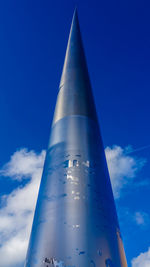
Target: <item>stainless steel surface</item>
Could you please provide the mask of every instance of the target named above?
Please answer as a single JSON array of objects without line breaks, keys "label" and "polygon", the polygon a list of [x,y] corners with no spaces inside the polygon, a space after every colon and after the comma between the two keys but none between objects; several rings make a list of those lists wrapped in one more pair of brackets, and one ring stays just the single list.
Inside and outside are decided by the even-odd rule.
[{"label": "stainless steel surface", "polygon": [[83,49],[78,22],[77,13],[75,12],[73,20],[65,60],[55,112],[42,178],[34,219],[26,261],[25,266],[28,267],[93,267],[126,267],[127,265],[118,222],[106,161],[95,110]]},{"label": "stainless steel surface", "polygon": [[81,37],[77,13],[75,11],[71,27],[66,54],[62,75],[60,83],[60,88],[57,100],[56,105],[53,123],[56,123],[60,119],[66,116],[71,115],[82,115],[87,116],[95,120],[96,116],[95,105],[94,105],[90,82],[84,53]]}]

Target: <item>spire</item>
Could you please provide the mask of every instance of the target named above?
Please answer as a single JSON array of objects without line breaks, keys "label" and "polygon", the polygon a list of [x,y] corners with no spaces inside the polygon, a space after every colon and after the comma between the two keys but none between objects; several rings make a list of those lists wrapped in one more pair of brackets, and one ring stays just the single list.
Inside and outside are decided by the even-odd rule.
[{"label": "spire", "polygon": [[50,139],[45,161],[34,218],[26,260],[25,267],[66,266],[86,267],[93,266],[103,266],[127,267],[125,255],[118,222],[104,151],[101,137],[97,121],[93,98],[82,43],[77,13],[75,9],[72,23],[61,80],[52,129],[51,127]]},{"label": "spire", "polygon": [[77,10],[76,8],[73,16],[72,23],[68,43],[66,53],[63,70],[61,79],[59,89],[60,90],[58,95],[54,118],[53,123],[66,116],[73,115],[83,115],[95,119],[96,117],[95,106],[94,108],[93,97],[91,91],[91,87],[87,68],[82,41],[79,24]]}]

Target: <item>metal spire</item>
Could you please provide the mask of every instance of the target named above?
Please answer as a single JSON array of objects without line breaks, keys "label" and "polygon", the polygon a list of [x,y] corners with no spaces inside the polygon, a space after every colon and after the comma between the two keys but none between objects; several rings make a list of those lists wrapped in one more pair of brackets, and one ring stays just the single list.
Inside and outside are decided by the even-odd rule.
[{"label": "metal spire", "polygon": [[72,115],[80,115],[87,116],[93,119],[97,118],[96,117],[95,106],[93,102],[93,97],[91,91],[91,87],[87,68],[86,63],[82,42],[77,13],[77,9],[75,9],[72,22],[68,43],[62,75],[60,83],[60,90],[57,101],[55,113],[54,118],[54,123],[65,116]]},{"label": "metal spire", "polygon": [[75,11],[73,18],[66,54],[56,106],[44,168],[39,193],[26,260],[25,267],[100,267],[127,267],[125,255],[119,228],[117,216],[106,161],[102,142],[96,115],[95,108],[82,43],[78,20],[77,11]]}]

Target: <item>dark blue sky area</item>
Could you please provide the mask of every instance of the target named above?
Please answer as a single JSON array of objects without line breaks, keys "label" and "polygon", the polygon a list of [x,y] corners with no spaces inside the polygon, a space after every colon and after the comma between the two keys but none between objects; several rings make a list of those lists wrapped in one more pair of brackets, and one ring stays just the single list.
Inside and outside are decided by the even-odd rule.
[{"label": "dark blue sky area", "polygon": [[150,85],[150,21],[148,1],[60,1],[33,1],[1,1],[0,6],[0,32],[1,36],[0,49],[0,86],[1,90],[0,95],[0,115],[1,131],[0,146],[3,153],[0,158],[4,162],[8,159],[8,155],[18,147],[27,147],[40,149],[47,146],[48,136],[62,68],[65,52],[74,6],[77,4],[82,35],[93,89],[98,113],[100,119],[103,137],[105,146],[113,144],[127,145],[131,144],[135,147],[139,147],[150,143],[149,111]]},{"label": "dark blue sky area", "polygon": [[[1,167],[18,148],[25,147],[39,151],[47,147],[50,129],[66,48],[74,8],[77,4],[81,30],[91,81],[101,127],[104,145],[109,146],[116,144],[123,147],[129,145],[138,148],[150,144],[150,77],[150,2],[129,0],[123,1],[98,1],[94,0],[74,1],[62,0],[58,1],[20,0],[7,1],[1,0],[0,5],[0,108],[0,161]],[[149,159],[150,148],[136,154]],[[150,168],[146,167],[142,174],[148,177]],[[129,259],[133,257],[134,247],[131,253],[128,249],[127,255]],[[142,248],[146,250],[144,243]],[[141,252],[140,246],[137,251]],[[132,238],[136,238],[133,233]]]}]

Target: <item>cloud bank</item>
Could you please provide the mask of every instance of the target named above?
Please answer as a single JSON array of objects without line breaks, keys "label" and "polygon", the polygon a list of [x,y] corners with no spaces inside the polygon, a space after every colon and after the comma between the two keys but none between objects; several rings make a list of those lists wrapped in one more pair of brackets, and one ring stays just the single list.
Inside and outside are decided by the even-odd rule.
[{"label": "cloud bank", "polygon": [[122,190],[124,187],[133,181],[137,174],[145,164],[146,163],[145,159],[140,159],[129,155],[129,149],[132,149],[129,146],[125,148],[124,149],[119,146],[114,146],[112,147],[106,147],[105,152],[109,171],[113,189],[114,194],[115,198],[119,198]]},{"label": "cloud bank", "polygon": [[145,252],[140,254],[140,255],[132,260],[132,267],[150,267],[150,248],[149,246],[148,251]]},{"label": "cloud bank", "polygon": [[[15,152],[11,157],[9,162],[4,165],[0,171],[0,174],[3,178],[8,177],[11,179],[21,181],[26,181],[25,185],[17,187],[11,194],[3,196],[2,197],[0,209],[0,267],[18,267],[22,266],[25,258],[33,216],[41,176],[45,157],[45,151],[43,151],[39,154],[33,151],[29,151],[26,149],[22,149]],[[144,164],[143,160],[135,158],[126,154],[126,150],[118,146],[111,147],[113,148],[107,147],[105,150],[114,193],[116,198],[119,198],[122,188],[128,184],[132,180],[136,177],[137,172],[141,169]],[[142,224],[144,219],[137,212],[136,219],[139,224]],[[137,259],[133,259],[133,264],[136,264]],[[144,267],[147,267],[148,265],[140,265]],[[138,267],[139,265],[133,265],[134,267]],[[142,257],[140,253],[140,261]]]},{"label": "cloud bank", "polygon": [[22,149],[13,154],[9,162],[3,167],[1,171],[1,175],[8,176],[12,179],[19,180],[30,178],[29,182],[23,187],[19,187],[10,194],[6,196],[3,196],[3,200],[4,204],[0,209],[0,267],[15,267],[19,265],[24,260],[27,248],[29,235],[31,228],[32,221],[36,198],[38,192],[40,179],[42,172],[43,164],[45,156],[45,151],[43,151],[39,154],[37,154],[33,151],[27,151],[27,149]]}]

